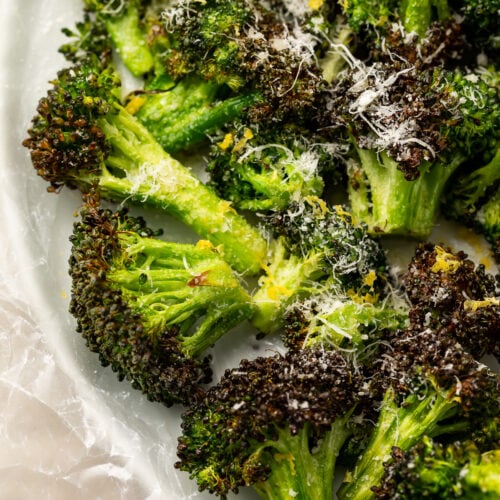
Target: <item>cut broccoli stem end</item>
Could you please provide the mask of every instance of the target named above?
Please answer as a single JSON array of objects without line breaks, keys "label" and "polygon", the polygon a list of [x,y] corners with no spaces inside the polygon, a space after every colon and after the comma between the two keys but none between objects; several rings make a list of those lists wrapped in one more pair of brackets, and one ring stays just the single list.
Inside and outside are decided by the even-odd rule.
[{"label": "cut broccoli stem end", "polygon": [[253,275],[259,271],[266,252],[266,242],[260,233],[232,208],[230,204],[220,198],[179,162],[166,153],[143,125],[125,110],[121,109],[115,114],[109,113],[98,121],[106,136],[113,150],[106,160],[106,164],[98,178],[100,194],[105,198],[120,201],[124,200],[163,209],[190,227],[199,235],[208,240],[215,246],[220,248],[226,260],[239,272]]},{"label": "cut broccoli stem end", "polygon": [[449,178],[462,162],[462,157],[458,156],[449,164],[424,162],[420,168],[419,177],[414,180],[407,180],[398,168],[398,163],[383,152],[379,154],[372,150],[358,149],[360,165],[351,165],[348,172],[349,178],[348,191],[353,216],[358,220],[367,224],[370,232],[377,235],[384,234],[402,235],[426,239],[432,230],[438,214],[443,192]]},{"label": "cut broccoli stem end", "polygon": [[321,439],[317,446],[311,450],[310,438],[312,433],[310,427],[307,423],[297,434],[292,436],[288,429],[281,432],[277,442],[271,442],[261,458],[272,468],[267,481],[252,485],[260,496],[269,500],[288,500],[292,498],[326,500],[333,498],[333,488],[336,460],[344,443],[351,434],[348,423],[352,410],[345,416],[337,419]]},{"label": "cut broccoli stem end", "polygon": [[116,16],[109,16],[106,20],[106,27],[120,57],[127,69],[136,77],[143,75],[152,69],[154,64],[153,57],[149,49],[145,35],[141,30],[138,9],[134,6],[130,6],[122,15]]},{"label": "cut broccoli stem end", "polygon": [[405,452],[425,435],[437,435],[440,422],[458,413],[458,402],[448,396],[447,392],[438,389],[432,390],[421,399],[416,395],[409,396],[401,406],[397,406],[392,389],[388,389],[375,429],[366,448],[363,452],[353,470],[348,473],[338,493],[340,499],[359,500],[366,500],[375,497],[372,488],[379,485],[384,474],[384,463],[390,460],[393,447],[397,446]]}]

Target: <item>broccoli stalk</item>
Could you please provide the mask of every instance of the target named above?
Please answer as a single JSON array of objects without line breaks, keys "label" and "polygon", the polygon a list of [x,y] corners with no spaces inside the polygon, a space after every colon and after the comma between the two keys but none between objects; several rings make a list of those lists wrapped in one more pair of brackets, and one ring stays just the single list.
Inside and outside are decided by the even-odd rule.
[{"label": "broccoli stalk", "polygon": [[438,435],[446,432],[463,430],[466,426],[466,422],[459,422],[450,426],[440,425],[441,422],[458,414],[458,402],[450,396],[448,389],[443,390],[430,381],[428,393],[424,396],[412,395],[405,399],[402,404],[398,404],[393,390],[389,389],[386,394],[375,427],[365,449],[356,463],[354,470],[347,473],[342,486],[338,493],[340,499],[367,499],[375,497],[372,488],[378,484],[384,473],[384,465],[390,458],[394,445],[404,450],[408,449],[421,439],[425,435]]},{"label": "broccoli stalk", "polygon": [[85,8],[87,12],[95,12],[97,17],[103,20],[110,38],[118,53],[121,59],[129,71],[135,76],[140,76],[146,73],[152,69],[154,61],[153,56],[148,46],[145,33],[141,27],[141,22],[140,9],[145,2],[138,0],[118,1],[84,0]]},{"label": "broccoli stalk", "polygon": [[200,394],[199,384],[209,380],[210,374],[208,358],[202,359],[202,354],[223,335],[252,314],[251,300],[232,271],[212,245],[202,241],[196,245],[166,242],[158,239],[141,218],[133,218],[124,211],[113,213],[95,206],[95,202],[90,202],[82,210],[82,219],[75,224],[71,242],[70,274],[73,282],[70,310],[77,320],[78,328],[92,351],[97,352],[103,365],[111,365],[121,378],[130,379],[134,387],[143,391],[151,399],[170,405],[177,402],[186,403]]},{"label": "broccoli stalk", "polygon": [[287,354],[242,361],[239,367],[226,371],[219,383],[209,389],[205,397],[184,413],[176,467],[189,473],[197,482],[200,490],[207,490],[224,498],[231,491],[237,493],[240,486],[252,486],[264,498],[283,500],[291,498],[330,500],[333,495],[333,484],[336,458],[343,444],[351,433],[349,421],[361,398],[361,377],[338,352],[309,349]]},{"label": "broccoli stalk", "polygon": [[497,143],[496,151],[492,159],[484,166],[467,173],[458,173],[452,187],[448,192],[443,202],[443,211],[446,216],[472,227],[484,235],[494,249],[495,255],[500,256],[500,211],[499,207],[500,189],[500,148]]},{"label": "broccoli stalk", "polygon": [[61,71],[47,97],[41,99],[29,136],[23,144],[31,150],[32,161],[39,175],[50,183],[50,190],[56,191],[64,185],[78,188],[85,192],[97,184],[102,197],[114,200],[130,201],[159,208],[178,218],[216,246],[221,246],[225,258],[241,273],[257,273],[265,253],[266,243],[259,233],[231,208],[229,203],[221,199],[189,170],[167,153],[140,122],[123,107],[113,95],[120,90],[118,77],[111,66],[97,70],[94,61],[88,61]]},{"label": "broccoli stalk", "polygon": [[410,500],[424,498],[447,499],[458,498],[477,498],[492,499],[500,497],[500,478],[499,474],[500,458],[500,450],[491,450],[481,453],[471,440],[457,441],[447,445],[436,442],[426,435],[420,442],[405,453],[397,447],[392,451],[392,460],[385,465],[384,479],[380,487],[374,490],[378,499],[404,498]]},{"label": "broccoli stalk", "polygon": [[192,77],[186,77],[165,90],[159,89],[152,89],[151,94],[147,91],[133,98],[128,107],[132,108],[137,107],[136,117],[149,131],[167,152],[174,153],[180,150],[184,150],[207,139],[208,134],[215,132],[218,128],[242,115],[243,111],[259,101],[260,97],[258,93],[245,93],[221,99],[216,98],[221,89],[219,84]]},{"label": "broccoli stalk", "polygon": [[265,481],[254,484],[253,488],[259,493],[262,498],[272,500],[289,500],[291,496],[303,499],[309,499],[330,500],[333,496],[333,479],[335,472],[336,460],[344,444],[352,433],[349,424],[353,408],[345,416],[337,418],[314,449],[311,452],[310,437],[314,434],[308,422],[293,436],[288,429],[278,431],[277,439],[260,444],[260,450],[255,452],[257,458],[269,464],[271,472]]},{"label": "broccoli stalk", "polygon": [[463,161],[462,157],[458,156],[449,163],[436,163],[424,162],[419,168],[419,174],[417,179],[409,181],[401,171],[399,163],[385,153],[356,147],[359,163],[348,164],[348,191],[350,204],[353,214],[368,225],[371,231],[375,233],[410,235],[417,238],[426,238],[433,228],[441,202],[441,197],[450,178]]}]

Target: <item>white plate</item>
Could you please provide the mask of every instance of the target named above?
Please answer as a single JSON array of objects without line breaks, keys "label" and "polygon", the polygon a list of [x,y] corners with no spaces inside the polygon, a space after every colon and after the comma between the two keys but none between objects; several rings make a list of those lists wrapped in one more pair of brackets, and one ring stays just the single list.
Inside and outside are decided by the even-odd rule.
[{"label": "white plate", "polygon": [[[124,382],[120,383],[110,369],[101,368],[96,355],[89,352],[75,329],[74,321],[68,313],[70,282],[67,275],[68,239],[80,201],[78,193],[65,189],[58,195],[46,193],[46,183],[36,176],[26,150],[21,145],[39,99],[48,90],[48,82],[65,62],[56,49],[65,39],[59,30],[81,17],[81,2],[77,0],[0,0],[1,65],[0,108],[1,193],[0,202],[0,399],[4,403],[0,417],[0,492],[3,500],[24,498],[71,499],[96,498],[134,500],[145,498],[169,500],[214,498],[206,493],[199,493],[194,482],[174,469],[180,410],[151,403]],[[234,365],[243,355],[251,357],[273,346],[267,342],[256,343],[249,331],[236,332],[240,349],[236,352],[226,338],[214,354],[218,373],[226,366]],[[147,221],[166,229],[167,235],[189,237],[172,221],[152,212]],[[464,249],[475,252],[479,260],[488,258],[480,240],[474,237]],[[404,268],[409,248],[401,254],[399,245],[392,255]],[[243,499],[258,498],[247,488],[237,497]]]}]

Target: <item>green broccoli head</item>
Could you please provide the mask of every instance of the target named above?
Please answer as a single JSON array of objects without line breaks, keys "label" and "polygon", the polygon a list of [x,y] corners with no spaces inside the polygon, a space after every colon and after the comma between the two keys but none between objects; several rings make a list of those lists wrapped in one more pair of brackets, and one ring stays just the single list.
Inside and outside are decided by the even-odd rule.
[{"label": "green broccoli head", "polygon": [[281,337],[284,343],[289,349],[320,347],[327,349],[341,349],[351,354],[357,362],[371,359],[378,351],[379,343],[385,338],[405,327],[407,322],[408,306],[402,298],[398,298],[395,292],[379,300],[370,301],[362,300],[358,297],[350,297],[342,295],[326,288],[318,293],[314,293],[306,299],[294,303],[289,306],[285,314],[284,331]]},{"label": "green broccoli head", "polygon": [[115,212],[97,207],[94,202],[86,205],[82,210],[81,220],[75,224],[71,242],[70,274],[72,279],[72,296],[70,310],[77,320],[78,330],[85,339],[90,350],[97,352],[103,365],[110,365],[120,378],[130,380],[134,388],[142,390],[150,399],[170,405],[177,403],[186,403],[199,395],[201,384],[210,379],[209,359],[202,354],[223,335],[250,316],[252,309],[249,298],[232,271],[214,248],[207,242],[201,242],[196,245],[166,242],[158,239],[153,231],[147,227],[143,219],[130,217],[125,211]]},{"label": "green broccoli head", "polygon": [[340,205],[329,207],[322,199],[310,197],[290,204],[287,209],[267,214],[263,220],[275,238],[270,246],[268,262],[265,268],[266,274],[261,277],[258,290],[252,296],[258,310],[252,320],[253,325],[263,333],[269,333],[282,324],[287,307],[292,303],[315,293],[328,282],[327,286],[335,290],[336,294],[349,296],[360,301],[373,301],[383,292],[387,284],[387,270],[384,252],[378,241],[368,235],[365,226],[356,224],[348,211]]},{"label": "green broccoli head", "polygon": [[252,128],[242,125],[228,132],[212,147],[208,168],[211,184],[222,198],[231,201],[236,208],[254,211],[284,210],[294,201],[309,196],[321,196],[324,185],[322,174],[331,159],[328,145],[315,140],[298,127],[290,125],[268,130],[262,126]]},{"label": "green broccoli head", "polygon": [[[23,143],[31,152],[32,163],[40,176],[49,182],[51,191],[58,191],[65,185],[87,192],[96,185],[102,198],[148,205],[161,209],[185,223],[203,238],[209,239],[214,245],[223,247],[225,258],[241,273],[258,273],[266,250],[266,243],[257,230],[231,208],[229,203],[221,199],[187,168],[167,153],[148,130],[120,103],[120,79],[111,65],[101,68],[96,58],[89,58],[74,66],[60,71],[46,97],[41,99],[28,137]],[[249,247],[255,251],[248,252]]]},{"label": "green broccoli head", "polygon": [[308,349],[291,353],[242,361],[238,367],[227,371],[217,385],[210,388],[204,398],[192,406],[183,416],[182,435],[179,439],[177,468],[189,473],[201,490],[207,490],[224,498],[230,491],[237,492],[240,487],[251,485],[266,498],[312,498],[324,500],[333,498],[333,481],[336,455],[350,433],[349,418],[361,397],[361,377],[353,371],[346,360],[337,352]]},{"label": "green broccoli head", "polygon": [[72,187],[81,186],[90,187],[98,175],[104,162],[111,152],[110,144],[97,120],[103,116],[116,114],[115,104],[119,104],[120,80],[118,75],[111,66],[101,68],[97,59],[92,57],[59,72],[46,96],[40,99],[28,138],[22,144],[30,150],[33,165],[39,175],[50,184],[50,191],[58,191],[65,185]]},{"label": "green broccoli head", "polygon": [[424,498],[437,499],[470,498],[495,499],[500,495],[500,481],[498,477],[498,469],[500,465],[500,450],[492,450],[481,454],[472,442],[466,441],[443,445],[426,436],[422,441],[406,452],[396,448],[392,451],[392,460],[386,464],[384,478],[381,486],[375,489],[376,498],[384,500],[395,499],[419,499]]}]

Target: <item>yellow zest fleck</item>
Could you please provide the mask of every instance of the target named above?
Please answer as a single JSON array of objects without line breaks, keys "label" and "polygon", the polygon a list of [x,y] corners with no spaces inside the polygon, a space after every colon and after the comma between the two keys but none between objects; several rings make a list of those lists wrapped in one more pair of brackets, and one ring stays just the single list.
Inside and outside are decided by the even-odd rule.
[{"label": "yellow zest fleck", "polygon": [[269,288],[268,292],[268,296],[272,301],[277,300],[284,296],[286,297],[290,297],[291,296],[293,292],[285,287],[283,286],[273,286]]},{"label": "yellow zest fleck", "polygon": [[221,201],[220,206],[223,214],[230,213],[236,213],[236,211],[233,207],[230,201],[222,200]]},{"label": "yellow zest fleck", "polygon": [[222,150],[225,151],[233,144],[234,140],[232,133],[226,133],[223,140],[216,145]]},{"label": "yellow zest fleck", "polygon": [[431,267],[431,271],[435,273],[442,272],[453,274],[459,269],[461,265],[461,261],[454,255],[450,253],[445,251],[442,247],[436,245],[436,260],[433,266]]},{"label": "yellow zest fleck", "polygon": [[146,101],[146,98],[143,96],[135,96],[128,102],[125,108],[127,112],[128,112],[133,115],[136,114]]},{"label": "yellow zest fleck", "polygon": [[254,137],[253,133],[249,128],[245,128],[243,135],[243,136],[236,144],[233,149],[234,152],[238,152],[242,150],[246,145],[248,141]]},{"label": "yellow zest fleck", "polygon": [[363,282],[366,285],[372,287],[374,284],[377,278],[377,276],[374,270],[370,270],[368,274],[364,277]]},{"label": "yellow zest fleck", "polygon": [[328,208],[326,202],[322,199],[316,196],[308,196],[304,197],[305,202],[309,203],[312,208],[320,211],[317,214],[318,217],[322,217],[328,212]]},{"label": "yellow zest fleck", "polygon": [[319,10],[322,6],[324,4],[324,0],[309,0],[309,8],[312,10]]},{"label": "yellow zest fleck", "polygon": [[364,303],[369,303],[373,304],[377,302],[379,298],[379,295],[377,294],[370,294],[368,293],[364,295],[363,300]]},{"label": "yellow zest fleck", "polygon": [[214,246],[210,241],[206,240],[200,240],[196,243],[196,247],[200,249],[214,249]]},{"label": "yellow zest fleck", "polygon": [[490,297],[483,300],[466,300],[464,303],[464,311],[470,311],[474,312],[481,308],[495,306],[500,306],[500,300],[494,297]]},{"label": "yellow zest fleck", "polygon": [[335,205],[334,208],[337,215],[340,216],[343,220],[347,220],[348,221],[352,219],[352,215],[347,211],[340,205]]},{"label": "yellow zest fleck", "polygon": [[61,297],[64,301],[65,300],[67,299],[67,294],[65,290],[61,290]]}]

